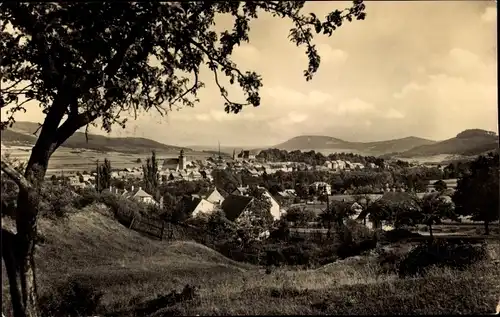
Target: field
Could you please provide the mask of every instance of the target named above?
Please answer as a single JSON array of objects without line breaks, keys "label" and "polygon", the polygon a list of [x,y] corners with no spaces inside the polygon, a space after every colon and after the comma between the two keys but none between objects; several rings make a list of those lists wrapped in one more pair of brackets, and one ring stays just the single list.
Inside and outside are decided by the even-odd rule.
[{"label": "field", "polygon": [[[80,150],[61,147],[53,154],[49,162],[49,167],[47,173],[49,175],[62,170],[67,171],[88,171],[95,168],[96,160],[102,161],[106,158],[110,160],[113,168],[121,169],[126,168],[140,167],[142,163],[137,163],[137,159],[140,158],[144,161],[151,154],[132,154],[116,152],[108,152],[104,153],[90,150]],[[2,147],[2,152],[10,153],[10,157],[22,161],[27,161],[31,150],[31,146],[18,146],[6,147]],[[185,152],[188,160],[204,159],[212,155],[204,152]],[[159,159],[178,157],[179,153],[175,150],[170,152],[161,152],[156,154]]]},{"label": "field", "polygon": [[[204,246],[188,241],[154,241],[124,227],[115,221],[106,208],[92,205],[58,223],[42,219],[39,224],[41,242],[37,250],[40,293],[45,294],[65,280],[72,278],[91,284],[104,293],[100,315],[115,316],[162,316],[166,314],[186,315],[301,314],[371,314],[492,313],[500,295],[500,289],[497,282],[500,278],[500,268],[491,263],[484,263],[461,272],[435,268],[427,277],[400,279],[393,273],[383,273],[369,256],[353,258],[327,265],[315,270],[296,270],[289,268],[281,268],[267,274],[262,268],[235,262]],[[194,300],[178,303],[171,306],[153,307],[148,314],[137,313],[137,307],[151,307],[159,295],[167,295],[173,289],[179,290],[186,284],[199,286],[198,296]],[[3,279],[2,307],[5,313],[8,306],[7,281]],[[498,244],[490,246],[492,258],[498,258]],[[2,219],[8,225],[9,219]]]}]

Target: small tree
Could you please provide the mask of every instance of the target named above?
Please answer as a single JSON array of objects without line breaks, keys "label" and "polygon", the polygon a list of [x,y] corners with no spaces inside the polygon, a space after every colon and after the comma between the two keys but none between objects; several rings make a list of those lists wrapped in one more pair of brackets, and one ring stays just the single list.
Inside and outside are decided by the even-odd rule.
[{"label": "small tree", "polygon": [[351,207],[352,207],[352,203],[341,201],[335,201],[330,204],[330,208],[325,210],[320,216],[320,218],[323,223],[327,228],[327,237],[330,238],[331,234],[332,225],[335,225],[337,229],[341,229],[344,222],[349,216],[354,215],[354,212]]},{"label": "small tree", "polygon": [[455,216],[453,202],[446,197],[447,196],[442,196],[438,193],[433,193],[425,196],[421,199],[420,204],[420,214],[415,214],[417,219],[422,223],[429,227],[430,239],[433,240],[433,233],[432,226],[436,224],[440,224],[442,219],[456,219],[456,214]]},{"label": "small tree", "polygon": [[159,179],[159,173],[158,160],[157,162],[155,151],[152,151],[151,157],[146,159],[146,164],[142,165],[143,171],[143,179],[144,187],[147,192],[156,196],[158,196],[157,191],[158,193]]},{"label": "small tree", "polygon": [[96,180],[96,188],[98,192],[102,192],[105,189],[109,188],[111,184],[111,163],[109,160],[105,159],[103,164],[99,164],[99,162],[97,162],[96,171],[97,171]]},{"label": "small tree", "polygon": [[310,222],[314,221],[316,219],[316,215],[314,211],[309,209],[301,209],[297,207],[295,207],[288,210],[284,218],[289,222],[293,222],[295,225],[299,226],[303,226]]},{"label": "small tree", "polygon": [[478,221],[484,221],[485,235],[489,235],[489,224],[499,218],[498,210],[499,206],[499,157],[498,153],[489,153],[488,155],[479,157],[471,163],[469,174],[467,172],[458,182],[456,191],[453,196],[453,200],[456,206],[456,214],[464,216],[471,215],[473,220]]}]

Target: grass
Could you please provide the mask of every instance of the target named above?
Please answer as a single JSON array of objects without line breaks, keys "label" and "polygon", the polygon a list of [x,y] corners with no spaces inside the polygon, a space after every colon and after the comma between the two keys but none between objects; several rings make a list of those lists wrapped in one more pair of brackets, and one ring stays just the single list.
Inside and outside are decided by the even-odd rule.
[{"label": "grass", "polygon": [[[492,313],[500,295],[500,289],[496,281],[500,280],[500,268],[490,263],[483,263],[462,272],[434,268],[425,278],[398,279],[394,273],[382,273],[374,257],[357,257],[324,266],[314,270],[293,270],[289,268],[279,268],[268,274],[262,268],[235,262],[208,248],[193,242],[180,241],[164,242],[151,240],[118,224],[104,207],[90,206],[59,223],[43,220],[39,222],[39,230],[44,242],[37,249],[38,274],[40,293],[45,294],[56,286],[70,278],[91,284],[98,290],[104,293],[100,309],[102,314],[117,316],[137,316],[136,307],[149,304],[160,295],[166,295],[173,289],[179,290],[186,284],[199,286],[198,296],[192,300],[157,309],[150,316],[162,316],[166,314],[201,315],[294,314],[389,314],[452,313]],[[3,279],[3,301],[4,313],[8,304],[7,281]],[[498,257],[498,245],[491,245],[491,257]]]}]

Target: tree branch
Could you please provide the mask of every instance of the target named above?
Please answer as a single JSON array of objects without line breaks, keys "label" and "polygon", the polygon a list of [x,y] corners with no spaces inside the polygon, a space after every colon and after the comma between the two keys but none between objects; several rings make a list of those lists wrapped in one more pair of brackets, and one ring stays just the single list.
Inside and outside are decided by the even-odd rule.
[{"label": "tree branch", "polygon": [[1,170],[18,185],[21,190],[26,191],[32,189],[32,185],[31,184],[22,174],[17,171],[9,164],[2,160],[1,163]]}]

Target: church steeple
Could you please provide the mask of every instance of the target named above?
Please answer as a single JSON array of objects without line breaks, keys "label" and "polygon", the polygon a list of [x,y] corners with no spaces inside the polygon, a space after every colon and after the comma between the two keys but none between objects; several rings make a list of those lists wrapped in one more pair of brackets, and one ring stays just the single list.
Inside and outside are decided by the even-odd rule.
[{"label": "church steeple", "polygon": [[181,149],[179,157],[179,169],[184,170],[187,168],[187,164],[186,159],[184,155],[184,149]]}]

